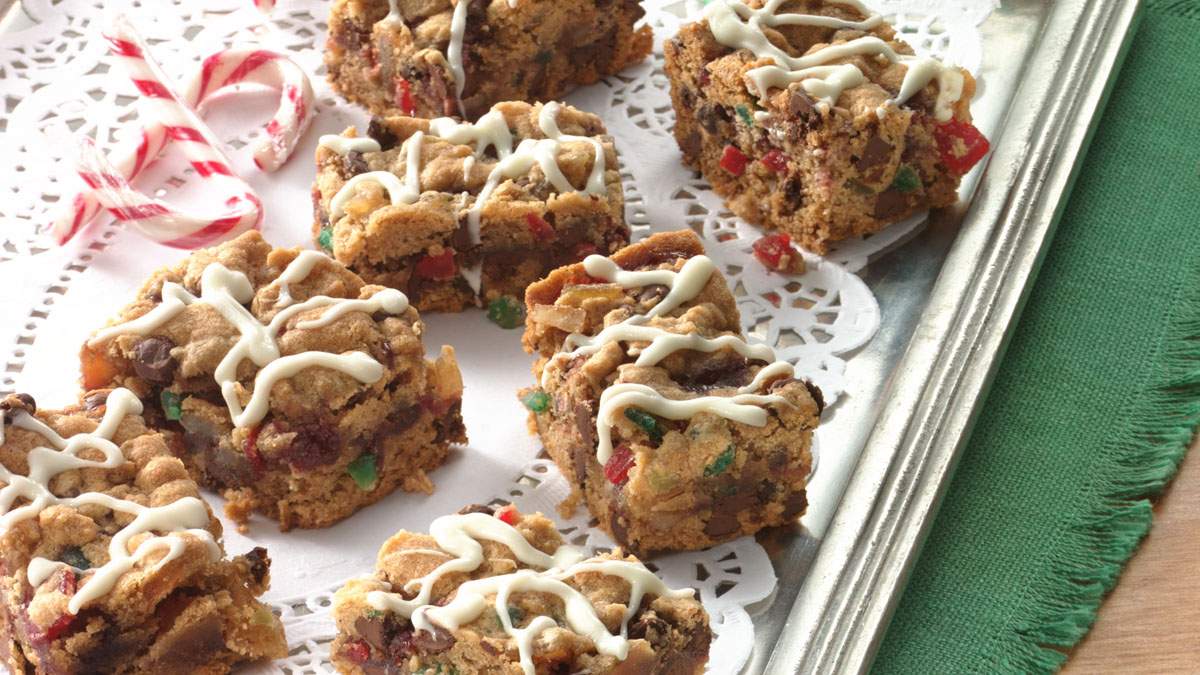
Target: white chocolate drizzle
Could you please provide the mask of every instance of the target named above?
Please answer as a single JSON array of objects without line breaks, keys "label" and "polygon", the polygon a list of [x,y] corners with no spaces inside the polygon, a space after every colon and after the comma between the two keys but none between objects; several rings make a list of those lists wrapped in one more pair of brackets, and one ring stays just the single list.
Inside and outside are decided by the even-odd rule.
[{"label": "white chocolate drizzle", "polygon": [[[628,656],[627,622],[633,617],[646,593],[672,598],[693,597],[692,590],[672,590],[639,562],[587,559],[578,550],[564,543],[551,556],[535,548],[512,526],[491,515],[474,513],[439,517],[431,524],[430,531],[438,546],[453,557],[425,576],[408,582],[404,591],[418,590],[412,601],[384,591],[372,591],[367,596],[368,603],[376,609],[395,612],[411,620],[415,629],[434,633],[439,627],[452,632],[480,617],[489,605],[487,598],[494,595],[493,606],[505,632],[516,640],[524,673],[533,675],[532,644],[538,633],[558,625],[552,617],[534,616],[523,629],[515,627],[508,612],[508,600],[514,592],[537,592],[554,594],[564,602],[566,623],[571,630],[592,640],[598,652],[622,660]],[[580,573],[597,573],[620,577],[631,585],[631,595],[618,636],[610,633],[598,616],[591,601],[564,581]],[[484,561],[482,544],[484,540],[497,542],[509,548],[517,560],[535,569],[521,569],[514,573],[470,580],[459,586],[452,601],[442,606],[430,605],[433,588],[444,575],[476,570]]]},{"label": "white chocolate drizzle", "polygon": [[626,271],[609,258],[593,255],[587,257],[582,263],[587,274],[616,284],[624,289],[661,285],[668,288],[666,295],[645,314],[637,314],[603,329],[594,336],[572,333],[566,337],[560,350],[542,370],[541,387],[548,388],[551,382],[550,364],[569,360],[580,355],[589,356],[601,350],[606,344],[618,342],[650,342],[644,347],[629,347],[629,354],[638,356],[633,365],[649,367],[655,365],[676,351],[685,350],[712,352],[727,348],[746,358],[766,362],[749,384],[739,389],[735,396],[705,396],[681,400],[668,399],[655,389],[642,384],[619,383],[608,386],[601,395],[597,417],[597,460],[604,465],[612,455],[611,429],[617,411],[634,406],[659,416],[675,420],[690,418],[699,412],[707,412],[741,423],[763,427],[768,419],[764,406],[773,404],[792,405],[785,397],[772,394],[757,394],[766,383],[780,377],[794,377],[794,370],[790,363],[777,360],[773,349],[766,345],[750,345],[739,335],[726,335],[710,338],[697,334],[677,334],[647,324],[652,318],[664,315],[699,295],[717,268],[711,259],[702,255],[689,258],[679,271],[663,270]]},{"label": "white chocolate drizzle", "polygon": [[737,0],[714,0],[702,11],[716,40],[725,46],[750,50],[758,58],[770,57],[776,64],[751,69],[745,76],[748,90],[764,100],[771,88],[785,88],[796,81],[815,98],[819,111],[824,112],[834,105],[842,92],[865,81],[862,71],[852,64],[829,65],[831,61],[857,55],[872,55],[887,62],[905,65],[907,70],[899,92],[875,112],[880,117],[885,116],[887,109],[905,102],[936,78],[939,90],[935,105],[935,118],[943,123],[953,116],[952,105],[962,97],[963,75],[957,67],[933,58],[899,54],[884,41],[871,35],[839,44],[830,45],[802,57],[793,57],[771,43],[762,28],[786,25],[800,25],[863,30],[875,28],[882,23],[882,16],[868,9],[858,0],[839,0],[839,4],[849,5],[868,17],[863,21],[853,21],[827,16],[791,13],[776,14],[783,0],[768,0],[761,9],[755,9]]},{"label": "white chocolate drizzle", "polygon": [[466,113],[462,97],[465,86],[466,77],[462,57],[463,43],[465,32],[468,6],[471,0],[457,0],[453,11],[451,25],[451,34],[446,55],[454,81],[455,91],[459,114],[465,117]]},{"label": "white chocolate drizzle", "polygon": [[[51,480],[59,474],[71,470],[89,468],[109,469],[121,466],[127,460],[112,438],[124,417],[142,412],[141,402],[127,389],[115,389],[107,397],[105,414],[95,431],[65,438],[23,409],[5,413],[14,427],[37,433],[45,438],[49,446],[37,446],[27,454],[28,476],[15,475],[0,463],[0,482],[6,483],[0,492],[0,529],[7,531],[19,522],[35,518],[48,507],[62,505],[74,508],[93,505],[133,516],[132,521],[112,536],[108,549],[109,562],[85,571],[62,562],[36,557],[30,561],[27,571],[28,580],[34,588],[45,582],[59,569],[66,568],[83,577],[68,605],[68,612],[76,615],[84,605],[108,593],[122,576],[142,560],[163,549],[167,551],[149,570],[154,573],[183,553],[186,545],[181,535],[189,535],[204,542],[212,560],[220,559],[221,550],[212,534],[205,528],[210,521],[209,511],[201,500],[189,496],[159,507],[150,507],[101,493],[89,492],[73,497],[57,497],[49,488]],[[103,453],[104,461],[84,459],[79,454],[88,448]],[[149,534],[131,554],[128,549],[131,539]],[[13,504],[20,498],[30,502],[14,509]]]},{"label": "white chocolate drizzle", "polygon": [[[523,140],[513,149],[511,130],[503,114],[497,110],[489,111],[473,124],[445,117],[430,120],[428,135],[458,145],[474,145],[474,152],[464,163],[464,181],[469,180],[470,167],[483,158],[488,148],[493,148],[498,160],[490,171],[483,187],[467,211],[467,240],[471,246],[482,244],[480,226],[483,207],[505,179],[514,179],[527,174],[535,164],[560,194],[574,192],[597,195],[606,194],[606,163],[604,149],[600,142],[593,138],[563,133],[556,124],[562,105],[557,102],[543,104],[538,117],[538,126],[545,138]],[[365,182],[376,182],[387,191],[392,205],[416,202],[422,191],[420,183],[420,150],[423,133],[418,132],[404,142],[401,151],[407,172],[404,181],[386,170],[360,174],[348,180],[330,201],[330,219],[335,222],[345,214],[345,207],[357,193],[357,186]],[[586,183],[581,189],[571,184],[558,165],[558,156],[564,142],[588,142],[594,147],[594,162]],[[477,296],[481,289],[481,268],[459,269]]]},{"label": "white chocolate drizzle", "polygon": [[369,152],[377,152],[381,150],[380,144],[372,138],[366,137],[346,137],[334,134],[327,134],[319,137],[319,145],[329,149],[338,154],[345,156],[350,150],[362,153]]},{"label": "white chocolate drizzle", "polygon": [[[315,296],[295,305],[287,285],[302,280],[324,256],[315,252],[303,252],[280,274],[279,311],[265,326],[244,307],[254,299],[254,289],[245,275],[215,262],[204,269],[201,279],[201,297],[196,297],[176,282],[164,282],[161,292],[162,301],[148,313],[134,320],[99,331],[87,344],[94,346],[122,334],[146,335],[169,321],[191,304],[208,304],[239,331],[240,337],[219,363],[214,373],[235,427],[246,428],[261,422],[268,410],[270,392],[275,383],[310,367],[324,367],[343,373],[369,385],[383,376],[383,366],[368,354],[356,351],[343,354],[311,351],[282,357],[277,341],[280,330],[292,316],[311,309],[329,307],[320,318],[300,322],[296,328],[305,329],[325,326],[350,311],[401,313],[408,308],[407,298],[397,290],[385,289],[364,300]],[[248,403],[243,407],[239,396],[238,367],[246,358],[259,367]]]}]

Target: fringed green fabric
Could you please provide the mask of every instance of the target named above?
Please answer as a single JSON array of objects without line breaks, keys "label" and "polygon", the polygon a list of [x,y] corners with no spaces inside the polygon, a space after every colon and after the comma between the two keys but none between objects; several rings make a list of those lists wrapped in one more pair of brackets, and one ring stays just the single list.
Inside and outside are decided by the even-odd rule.
[{"label": "fringed green fabric", "polygon": [[1195,107],[1200,98],[1200,0],[1148,0],[1138,32],[1062,218],[1059,229],[946,498],[874,664],[875,673],[1052,673],[1066,660],[1069,649],[1087,632],[1101,603],[1152,524],[1151,498],[1169,484],[1200,423],[1200,165],[1194,156],[1200,123]]}]

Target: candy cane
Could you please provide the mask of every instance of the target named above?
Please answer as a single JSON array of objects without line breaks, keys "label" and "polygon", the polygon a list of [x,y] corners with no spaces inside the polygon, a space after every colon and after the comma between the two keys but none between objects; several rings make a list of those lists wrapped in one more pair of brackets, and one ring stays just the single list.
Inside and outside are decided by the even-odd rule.
[{"label": "candy cane", "polygon": [[[274,171],[286,161],[311,122],[310,112],[315,97],[308,77],[297,64],[283,55],[265,50],[241,49],[221,51],[205,59],[201,67],[190,80],[183,100],[194,107],[201,105],[218,92],[241,83],[255,83],[281,90],[281,104],[275,116],[267,126],[268,139],[254,150],[255,164],[265,171]],[[135,148],[118,154],[114,166],[107,167],[131,182],[146,168],[171,139],[164,124],[157,121],[144,127]],[[50,228],[59,244],[65,243],[97,215],[103,206],[93,192],[84,192],[77,195],[61,209]],[[146,55],[145,44],[132,39],[124,41],[140,46],[140,54]],[[93,164],[89,170],[97,173],[100,168]],[[125,30],[133,30],[125,23]]]},{"label": "candy cane", "polygon": [[275,5],[275,0],[254,0],[254,5],[261,11],[266,14],[270,14]]}]

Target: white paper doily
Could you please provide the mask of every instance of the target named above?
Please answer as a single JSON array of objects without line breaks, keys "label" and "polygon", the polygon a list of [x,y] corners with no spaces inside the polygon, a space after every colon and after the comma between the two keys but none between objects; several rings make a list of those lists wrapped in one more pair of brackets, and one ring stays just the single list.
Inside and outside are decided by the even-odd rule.
[{"label": "white paper doily", "polygon": [[[43,405],[58,406],[74,400],[79,370],[75,355],[85,336],[125,304],[146,274],[185,255],[150,242],[103,218],[61,249],[36,232],[56,202],[69,198],[81,186],[42,130],[54,121],[94,137],[104,149],[136,136],[137,97],[127,78],[116,67],[97,31],[118,10],[129,15],[169,74],[182,78],[206,55],[227,47],[253,44],[288,53],[311,74],[319,98],[313,125],[291,161],[274,175],[255,170],[250,155],[277,98],[266,92],[246,91],[214,104],[207,120],[227,144],[238,168],[267,205],[263,233],[274,245],[311,247],[309,190],[316,137],[366,122],[366,114],[336,99],[325,83],[321,59],[329,4],[323,0],[281,0],[268,20],[247,0],[23,0],[26,28],[0,37],[0,150],[10,161],[0,165],[0,361],[0,392],[28,391]],[[613,78],[572,92],[565,101],[601,116],[617,144],[625,180],[628,219],[638,239],[653,231],[694,228],[735,289],[748,335],[770,344],[820,386],[830,404],[846,390],[844,356],[867,343],[879,327],[879,306],[855,272],[921,226],[921,214],[867,238],[838,243],[825,258],[806,253],[808,273],[790,278],[769,272],[748,253],[761,231],[731,216],[702,179],[683,167],[670,130],[673,121],[660,47],[701,4],[693,0],[644,0],[648,22],[656,32],[655,56]],[[233,554],[264,544],[272,554],[274,587],[266,597],[283,618],[292,650],[289,658],[251,669],[263,673],[329,673],[328,648],[335,629],[328,615],[333,593],[345,579],[371,570],[381,542],[400,528],[425,532],[431,519],[475,502],[513,499],[522,510],[540,510],[558,519],[554,506],[568,491],[564,480],[524,428],[524,412],[513,393],[530,382],[530,357],[521,351],[518,331],[503,331],[471,311],[455,316],[427,316],[426,345],[454,344],[465,377],[464,415],[472,442],[432,475],[439,488],[433,496],[394,494],[328,530],[279,533],[270,521],[256,520],[247,538],[226,527],[226,547]],[[754,637],[748,607],[771,596],[776,580],[766,552],[750,537],[704,551],[655,557],[651,562],[673,587],[697,587],[717,633],[709,672],[734,673],[746,662]],[[878,0],[873,2],[914,47],[977,70],[981,58],[978,26],[999,3],[994,0]],[[184,205],[206,199],[205,189],[178,153],[170,149],[136,185]],[[812,487],[835,498],[853,457],[825,457]],[[593,550],[613,544],[581,515],[560,525],[569,541]],[[812,504],[808,517],[828,518],[833,504]]]}]

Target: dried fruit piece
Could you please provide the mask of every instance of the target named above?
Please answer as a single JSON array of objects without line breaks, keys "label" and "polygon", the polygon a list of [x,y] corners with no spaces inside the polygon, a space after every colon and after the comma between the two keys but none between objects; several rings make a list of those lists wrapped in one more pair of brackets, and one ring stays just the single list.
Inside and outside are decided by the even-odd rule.
[{"label": "dried fruit piece", "polygon": [[986,155],[990,148],[990,143],[977,128],[967,122],[954,119],[935,127],[933,134],[943,162],[950,170],[960,174],[965,174]]},{"label": "dried fruit piece", "polygon": [[738,176],[743,175],[747,159],[746,155],[736,147],[732,145],[728,145],[724,150],[721,158],[718,163],[733,175]]},{"label": "dried fruit piece", "polygon": [[752,244],[753,253],[755,257],[770,269],[778,271],[798,274],[804,272],[805,268],[803,259],[792,246],[790,236],[785,233],[775,233],[761,238]]},{"label": "dried fruit piece", "polygon": [[647,481],[652,489],[656,492],[660,493],[665,492],[676,486],[679,481],[678,477],[673,473],[667,469],[657,466],[652,466],[645,473]]},{"label": "dried fruit piece", "polygon": [[613,453],[603,467],[604,476],[614,485],[618,485],[622,484],[628,480],[628,472],[636,464],[636,459],[631,450],[626,446],[620,445]]},{"label": "dried fruit piece", "polygon": [[515,506],[509,504],[499,509],[494,516],[503,522],[513,527],[516,523],[517,512]]},{"label": "dried fruit piece", "polygon": [[85,556],[80,548],[76,547],[72,547],[64,551],[60,556],[60,560],[70,566],[78,570],[85,570],[90,569],[91,565],[89,559]]},{"label": "dried fruit piece", "polygon": [[81,367],[84,389],[88,391],[105,388],[117,377],[117,371],[113,364],[107,360],[101,355],[86,347],[80,351]]},{"label": "dried fruit piece", "polygon": [[165,415],[168,420],[179,421],[182,416],[181,404],[184,397],[178,393],[168,390],[163,390],[160,395],[160,401]]},{"label": "dried fruit piece", "polygon": [[329,227],[325,227],[320,230],[317,240],[322,249],[328,252],[332,250],[332,229]]},{"label": "dried fruit piece", "polygon": [[415,112],[415,106],[412,98],[410,85],[406,79],[398,78],[396,84],[396,91],[395,96],[397,104],[400,106],[402,112],[406,115],[412,116]]},{"label": "dried fruit piece", "polygon": [[735,109],[737,114],[748,127],[754,127],[754,121],[746,105],[737,105]]},{"label": "dried fruit piece", "polygon": [[624,410],[624,416],[636,425],[655,443],[661,443],[663,436],[663,432],[661,426],[656,418],[650,414],[646,412],[636,408],[629,407]]},{"label": "dried fruit piece", "polygon": [[717,475],[724,472],[730,468],[734,462],[735,456],[735,446],[730,443],[704,470],[704,476],[709,477]]},{"label": "dried fruit piece", "polygon": [[359,666],[368,659],[370,653],[369,648],[364,642],[357,640],[352,640],[344,644],[342,648],[346,659]]},{"label": "dried fruit piece", "polygon": [[428,255],[424,257],[416,264],[415,269],[417,274],[426,278],[437,281],[447,281],[455,278],[456,268],[454,258],[454,250],[446,249],[442,254],[434,256]]},{"label": "dried fruit piece", "polygon": [[347,472],[362,490],[369,490],[375,485],[377,478],[377,460],[374,454],[365,451],[364,453],[352,461],[347,466]]},{"label": "dried fruit piece", "polygon": [[901,191],[910,191],[915,190],[921,185],[921,181],[915,171],[910,166],[901,166],[895,175],[892,186]]},{"label": "dried fruit piece", "polygon": [[539,390],[533,390],[520,397],[520,399],[527,409],[534,412],[545,412],[549,407],[550,401],[550,397],[546,392]]},{"label": "dried fruit piece", "polygon": [[590,255],[596,254],[598,251],[596,245],[590,242],[583,241],[573,245],[572,250],[573,259],[578,262]]},{"label": "dried fruit piece", "polygon": [[542,51],[537,55],[537,59],[540,65],[545,66],[549,63],[552,57],[552,52],[548,49]]},{"label": "dried fruit piece", "polygon": [[773,149],[759,160],[768,168],[776,174],[786,174],[789,157],[779,149]]},{"label": "dried fruit piece", "polygon": [[265,464],[257,447],[257,440],[262,428],[261,425],[255,425],[248,433],[242,444],[243,453],[247,460],[251,468],[255,478],[261,478],[265,470]]},{"label": "dried fruit piece", "polygon": [[528,225],[532,231],[536,239],[547,242],[552,241],[556,238],[554,228],[546,221],[537,215],[532,213],[527,213],[525,217]]},{"label": "dried fruit piece", "polygon": [[525,314],[523,304],[508,296],[502,296],[491,301],[488,307],[487,318],[492,322],[506,329],[512,329],[524,324]]}]

